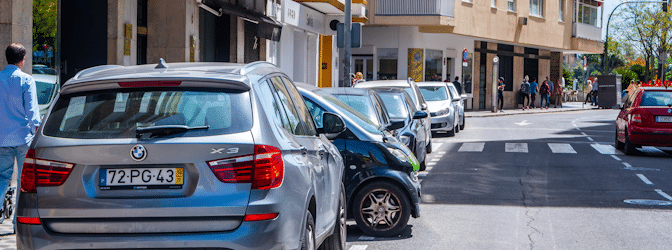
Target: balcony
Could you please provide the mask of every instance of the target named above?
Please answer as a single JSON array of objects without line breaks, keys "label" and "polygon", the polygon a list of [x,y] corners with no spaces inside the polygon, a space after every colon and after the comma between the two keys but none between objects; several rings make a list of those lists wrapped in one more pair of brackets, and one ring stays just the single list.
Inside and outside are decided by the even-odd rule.
[{"label": "balcony", "polygon": [[439,16],[454,17],[454,11],[455,5],[454,0],[379,0],[375,0],[375,15],[380,16]]},{"label": "balcony", "polygon": [[587,24],[574,22],[573,25],[573,31],[572,36],[576,38],[580,38],[595,41],[602,41],[602,36],[601,38],[602,33],[601,28],[596,26]]}]

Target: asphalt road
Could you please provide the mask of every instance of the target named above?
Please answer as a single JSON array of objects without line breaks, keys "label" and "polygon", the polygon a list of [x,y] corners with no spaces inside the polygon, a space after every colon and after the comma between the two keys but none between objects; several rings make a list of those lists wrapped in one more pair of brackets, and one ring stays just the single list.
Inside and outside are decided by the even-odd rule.
[{"label": "asphalt road", "polygon": [[411,219],[402,236],[390,238],[374,238],[363,235],[354,224],[348,227],[348,250],[375,249],[669,249],[672,244],[672,205],[638,205],[624,202],[664,203],[671,204],[672,196],[672,148],[643,148],[638,156],[626,156],[613,148],[615,120],[618,110],[591,110],[563,113],[522,115],[468,119],[466,129],[453,137],[434,134],[434,151],[429,158],[428,171],[421,176],[423,193],[420,219]]}]

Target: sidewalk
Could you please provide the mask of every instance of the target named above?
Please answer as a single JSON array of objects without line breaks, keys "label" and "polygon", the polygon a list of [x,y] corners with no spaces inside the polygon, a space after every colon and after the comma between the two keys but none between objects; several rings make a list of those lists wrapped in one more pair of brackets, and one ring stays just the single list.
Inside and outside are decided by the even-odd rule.
[{"label": "sidewalk", "polygon": [[568,103],[563,103],[563,107],[554,108],[554,105],[550,105],[548,109],[543,109],[537,108],[529,110],[515,109],[505,109],[504,112],[500,112],[494,113],[489,110],[465,111],[465,117],[470,118],[501,116],[517,115],[522,114],[528,114],[551,113],[562,112],[579,111],[584,110],[599,109],[595,106],[591,106],[588,102],[584,106],[583,102],[566,102]]}]

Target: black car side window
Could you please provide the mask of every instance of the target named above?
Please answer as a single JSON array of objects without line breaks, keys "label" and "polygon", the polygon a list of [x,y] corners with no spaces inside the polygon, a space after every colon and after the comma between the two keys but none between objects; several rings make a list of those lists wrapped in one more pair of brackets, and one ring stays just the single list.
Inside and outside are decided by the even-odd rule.
[{"label": "black car side window", "polygon": [[326,112],[327,111],[315,103],[307,99],[305,99],[306,105],[310,113],[314,120],[317,127],[318,128],[323,128],[323,120],[322,122],[324,112]]}]

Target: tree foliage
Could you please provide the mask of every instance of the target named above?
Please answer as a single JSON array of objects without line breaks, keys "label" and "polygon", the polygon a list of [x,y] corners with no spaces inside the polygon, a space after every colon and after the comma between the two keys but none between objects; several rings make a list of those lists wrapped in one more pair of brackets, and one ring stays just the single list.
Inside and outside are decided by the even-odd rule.
[{"label": "tree foliage", "polygon": [[38,50],[38,47],[46,45],[55,48],[56,43],[57,25],[57,16],[58,4],[57,0],[33,0],[33,51]]}]

